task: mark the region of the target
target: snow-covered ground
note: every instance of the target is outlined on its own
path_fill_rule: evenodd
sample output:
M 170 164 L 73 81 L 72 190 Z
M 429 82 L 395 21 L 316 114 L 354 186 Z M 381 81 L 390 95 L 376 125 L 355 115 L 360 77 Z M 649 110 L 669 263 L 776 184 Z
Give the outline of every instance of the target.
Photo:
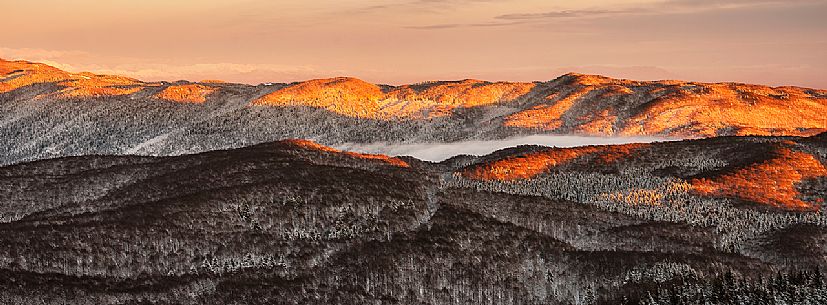
M 653 137 L 599 137 L 555 135 L 531 135 L 533 136 L 514 137 L 501 140 L 471 141 L 465 141 L 450 143 L 393 144 L 383 143 L 373 143 L 369 144 L 351 143 L 340 145 L 335 148 L 343 150 L 365 153 L 384 154 L 394 156 L 412 156 L 422 160 L 438 162 L 454 156 L 463 154 L 474 155 L 485 155 L 500 149 L 522 145 L 538 145 L 560 147 L 571 147 L 593 145 L 624 144 L 629 143 L 647 143 L 659 141 L 667 141 L 680 140 L 675 138 Z

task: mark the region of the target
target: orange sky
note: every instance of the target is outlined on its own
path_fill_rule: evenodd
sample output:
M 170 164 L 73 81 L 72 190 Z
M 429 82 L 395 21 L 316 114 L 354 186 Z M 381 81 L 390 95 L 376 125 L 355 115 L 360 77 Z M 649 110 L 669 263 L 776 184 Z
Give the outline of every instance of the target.
M 639 79 L 677 79 L 707 81 L 735 81 L 776 85 L 794 85 L 827 88 L 827 0 L 651 0 L 629 1 L 584 0 L 334 0 L 314 1 L 248 0 L 223 1 L 213 0 L 141 0 L 31 0 L 0 2 L 0 26 L 4 29 L 0 45 L 0 58 L 47 62 L 67 70 L 130 75 L 144 80 L 215 79 L 247 83 L 278 82 L 333 76 L 355 76 L 372 82 L 393 84 L 440 79 L 477 78 L 491 80 L 547 80 L 569 71 Z

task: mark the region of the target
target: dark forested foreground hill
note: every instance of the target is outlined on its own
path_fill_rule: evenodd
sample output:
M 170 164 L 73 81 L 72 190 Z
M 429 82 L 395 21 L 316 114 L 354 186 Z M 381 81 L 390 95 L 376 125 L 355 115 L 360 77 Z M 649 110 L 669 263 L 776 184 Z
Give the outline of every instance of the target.
M 215 82 L 146 82 L 126 77 L 67 72 L 42 64 L 0 59 L 0 165 L 62 156 L 104 154 L 174 155 L 240 147 L 290 138 L 313 139 L 323 144 L 390 142 L 398 143 L 451 142 L 474 139 L 498 139 L 513 136 L 550 133 L 607 136 L 659 136 L 685 138 L 736 135 L 810 136 L 827 130 L 827 91 L 800 87 L 773 87 L 734 83 L 706 83 L 679 81 L 636 81 L 570 73 L 549 81 L 527 82 L 491 82 L 476 80 L 439 81 L 397 86 L 371 84 L 358 79 L 341 77 L 284 84 L 247 85 Z
M 503 150 L 484 157 L 460 156 L 438 164 L 411 159 L 341 152 L 305 140 L 281 141 L 243 148 L 172 157 L 84 156 L 37 161 L 0 168 L 0 304 L 826 304 L 827 292 L 821 273 L 827 268 L 827 216 L 823 207 L 827 188 L 827 136 L 803 138 L 731 137 L 640 145 L 602 146 L 562 149 L 526 146 Z

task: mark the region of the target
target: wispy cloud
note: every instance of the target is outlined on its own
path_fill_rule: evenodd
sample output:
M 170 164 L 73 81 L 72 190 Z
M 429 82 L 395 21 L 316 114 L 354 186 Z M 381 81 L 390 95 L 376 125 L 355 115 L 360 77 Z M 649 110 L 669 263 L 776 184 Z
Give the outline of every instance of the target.
M 624 15 L 653 15 L 697 13 L 715 10 L 727 10 L 779 6 L 795 6 L 827 2 L 823 0 L 666 0 L 659 2 L 634 6 L 607 5 L 603 7 L 555 10 L 543 12 L 517 13 L 510 13 L 493 16 L 494 21 L 488 22 L 443 24 L 412 26 L 406 27 L 413 29 L 446 29 L 464 27 L 489 26 L 507 26 L 546 21 L 595 18 L 606 18 Z M 443 2 L 439 0 L 421 0 L 426 1 Z
M 736 9 L 740 9 L 771 6 L 791 6 L 823 2 L 825 0 L 663 0 L 665 1 L 633 7 L 609 9 L 592 9 L 570 10 L 552 11 L 543 13 L 511 14 L 501 15 L 494 18 L 501 19 L 527 19 L 550 18 L 583 17 L 603 17 L 628 14 L 668 14 L 695 13 L 713 10 Z
M 419 26 L 408 26 L 405 28 L 412 29 L 428 30 L 437 29 L 445 29 L 467 27 L 499 27 L 510 26 L 525 23 L 521 21 L 514 21 L 512 22 L 488 22 L 476 23 L 454 24 L 438 24 Z
M 682 7 L 709 8 L 731 8 L 750 7 L 772 5 L 798 5 L 803 4 L 825 2 L 824 0 L 666 0 L 655 4 L 655 6 L 668 7 Z
M 514 20 L 542 19 L 549 18 L 567 18 L 584 17 L 603 16 L 612 15 L 633 13 L 637 11 L 632 9 L 622 10 L 591 9 L 590 9 L 583 10 L 569 10 L 553 11 L 541 13 L 529 13 L 507 14 L 496 16 L 495 19 Z

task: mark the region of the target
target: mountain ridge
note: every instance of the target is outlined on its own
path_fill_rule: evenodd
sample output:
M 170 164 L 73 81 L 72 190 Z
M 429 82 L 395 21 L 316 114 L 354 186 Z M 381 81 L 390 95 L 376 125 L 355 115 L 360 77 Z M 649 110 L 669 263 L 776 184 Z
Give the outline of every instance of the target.
M 0 61 L 0 137 L 9 144 L 1 149 L 0 164 L 66 155 L 111 154 L 171 155 L 237 147 L 289 138 L 313 139 L 325 145 L 379 142 L 401 143 L 446 142 L 493 139 L 536 134 L 573 134 L 597 136 L 655 136 L 690 138 L 738 135 L 810 136 L 827 130 L 827 90 L 785 86 L 773 87 L 735 83 L 706 83 L 675 81 L 637 81 L 574 73 L 570 73 L 549 81 L 525 82 L 492 82 L 477 80 L 438 81 L 396 86 L 372 84 L 352 77 L 329 78 L 282 84 L 249 85 L 217 82 L 146 82 L 126 77 L 66 72 L 47 65 L 22 61 Z

